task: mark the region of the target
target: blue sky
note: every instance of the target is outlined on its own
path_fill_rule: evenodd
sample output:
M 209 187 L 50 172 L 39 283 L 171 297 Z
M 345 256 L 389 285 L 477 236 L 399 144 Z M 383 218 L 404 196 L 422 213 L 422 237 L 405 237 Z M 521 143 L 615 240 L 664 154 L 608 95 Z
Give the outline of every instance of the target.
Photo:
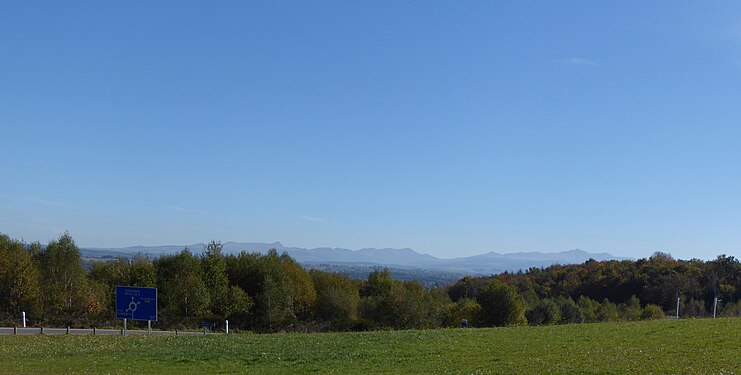
M 640 258 L 662 250 L 682 259 L 741 254 L 741 8 L 739 1 L 574 2 L 420 1 L 144 2 L 50 2 L 0 1 L 0 232 L 25 241 L 49 241 L 67 229 L 80 246 L 187 244 L 212 240 L 270 242 L 303 247 L 410 247 L 442 258 L 489 252 L 586 250 Z

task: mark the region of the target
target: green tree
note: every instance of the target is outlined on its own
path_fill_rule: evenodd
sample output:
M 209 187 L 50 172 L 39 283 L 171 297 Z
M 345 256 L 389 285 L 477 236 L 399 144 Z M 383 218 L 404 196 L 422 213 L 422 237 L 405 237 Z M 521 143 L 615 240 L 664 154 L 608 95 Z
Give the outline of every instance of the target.
M 295 314 L 293 310 L 293 294 L 290 281 L 287 277 L 269 275 L 265 275 L 263 283 L 263 290 L 259 297 L 259 301 L 262 308 L 262 321 L 271 330 L 285 327 L 295 321 Z
M 90 288 L 95 300 L 98 304 L 96 309 L 97 313 L 97 320 L 102 321 L 106 319 L 106 315 L 110 318 L 115 316 L 115 285 L 128 285 L 129 266 L 127 260 L 120 258 L 109 262 L 101 261 L 93 263 L 88 274 Z
M 620 304 L 618 309 L 619 313 L 621 319 L 629 321 L 636 321 L 641 319 L 642 309 L 641 310 L 640 300 L 634 295 L 624 304 Z
M 370 273 L 366 281 L 360 290 L 360 297 L 379 296 L 384 296 L 389 294 L 395 282 L 391 276 L 391 274 L 388 268 L 381 269 L 377 269 Z
M 704 291 L 704 300 L 711 306 L 713 299 L 716 297 L 724 301 L 730 301 L 741 300 L 741 263 L 734 257 L 723 254 L 711 261 L 707 262 L 703 265 L 704 271 L 704 280 L 705 284 Z
M 393 328 L 400 329 L 423 328 L 427 314 L 424 302 L 425 290 L 417 281 L 406 281 L 395 284 L 389 296 L 389 305 L 393 314 Z
M 222 253 L 222 245 L 219 241 L 212 240 L 206 247 L 204 252 L 201 257 L 201 261 L 203 269 L 203 279 L 205 286 L 209 293 L 210 299 L 209 310 L 213 313 L 222 317 L 229 315 L 224 308 L 226 306 L 229 292 L 229 282 L 226 270 L 226 261 Z
M 163 317 L 166 324 L 181 321 L 184 317 L 187 324 L 189 318 L 197 318 L 207 315 L 210 302 L 209 292 L 203 279 L 203 273 L 199 259 L 192 254 L 186 247 L 180 254 L 162 256 L 155 261 L 155 266 L 157 270 L 158 285 Z
M 424 295 L 422 303 L 424 311 L 424 320 L 420 328 L 435 328 L 446 327 L 450 325 L 452 303 L 447 293 L 441 288 L 433 288 L 423 294 Z
M 522 298 L 513 287 L 501 283 L 495 280 L 491 280 L 480 292 L 475 300 L 483 307 L 477 322 L 484 326 L 502 326 L 521 325 L 526 323 L 525 314 L 524 302 Z
M 457 301 L 463 298 L 470 298 L 475 299 L 482 288 L 486 286 L 487 282 L 483 279 L 469 276 L 465 276 L 453 285 L 449 286 L 447 290 L 448 294 L 452 301 Z
M 618 321 L 620 318 L 617 307 L 614 303 L 610 302 L 606 297 L 598 308 L 597 311 L 597 320 L 601 322 L 611 322 Z
M 358 306 L 360 299 L 359 292 L 359 288 L 354 281 L 343 275 L 335 273 L 328 273 L 316 270 L 311 270 L 310 275 L 316 288 L 317 296 L 317 310 L 318 318 L 325 321 L 330 322 L 332 328 L 340 330 L 348 329 L 354 324 L 358 317 Z
M 558 323 L 561 319 L 561 311 L 558 305 L 551 299 L 543 299 L 531 309 L 526 312 L 526 316 L 527 320 L 530 325 L 549 325 Z
M 600 306 L 599 302 L 596 301 L 582 295 L 577 301 L 577 305 L 581 311 L 585 322 L 591 323 L 597 321 L 597 310 Z
M 398 308 L 397 304 L 403 299 L 403 286 L 401 286 L 399 281 L 393 279 L 388 268 L 377 269 L 370 273 L 360 290 L 361 302 L 359 308 L 360 313 L 366 324 L 372 327 L 393 327 L 398 321 Z
M 244 290 L 237 286 L 231 285 L 229 287 L 224 305 L 221 309 L 225 317 L 232 320 L 237 319 L 241 321 L 246 321 L 248 315 L 254 304 L 253 300 Z
M 583 323 L 585 319 L 583 314 L 581 310 L 576 304 L 570 297 L 559 297 L 556 302 L 560 310 L 560 323 Z
M 362 297 L 360 310 L 368 325 L 378 327 L 391 327 L 399 329 L 418 328 L 425 324 L 425 318 L 427 314 L 424 303 L 425 290 L 417 281 L 403 282 L 392 278 L 389 270 L 385 268 L 372 271 L 360 291 Z
M 130 261 L 129 271 L 127 284 L 124 285 L 143 287 L 156 287 L 157 281 L 157 272 L 155 267 L 151 260 L 145 254 L 136 254 Z
M 275 330 L 285 328 L 296 322 L 296 314 L 294 310 L 294 293 L 292 279 L 285 270 L 283 265 L 284 261 L 275 249 L 270 249 L 265 255 L 243 251 L 236 256 L 226 256 L 226 266 L 227 274 L 231 284 L 239 287 L 246 292 L 255 303 L 250 314 L 249 325 L 259 329 Z
M 85 319 L 91 300 L 85 271 L 81 263 L 81 254 L 70 234 L 66 232 L 56 240 L 51 241 L 45 250 L 40 252 L 40 261 L 42 268 L 44 304 L 45 315 L 51 322 L 69 324 L 80 324 Z
M 258 253 L 250 253 L 243 251 L 236 255 L 230 255 L 225 257 L 227 274 L 230 285 L 234 285 L 238 286 L 254 299 L 261 293 L 264 276 L 259 265 L 259 260 L 262 256 Z
M 272 330 L 284 328 L 296 322 L 296 315 L 294 309 L 294 295 L 293 284 L 289 276 L 285 271 L 283 267 L 283 261 L 275 249 L 270 249 L 267 254 L 258 258 L 258 266 L 257 270 L 261 278 L 261 286 L 257 301 L 257 306 L 259 311 L 261 324 Z

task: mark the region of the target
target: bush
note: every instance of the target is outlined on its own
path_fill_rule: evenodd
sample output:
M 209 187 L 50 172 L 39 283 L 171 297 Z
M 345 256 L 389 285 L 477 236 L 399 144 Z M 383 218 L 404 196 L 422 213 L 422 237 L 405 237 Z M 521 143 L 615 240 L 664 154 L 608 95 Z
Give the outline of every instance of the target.
M 574 299 L 561 297 L 556 301 L 560 309 L 561 316 L 560 323 L 584 323 L 584 317 L 582 312 L 573 300 Z
M 597 320 L 601 322 L 609 322 L 618 321 L 620 317 L 619 316 L 618 310 L 616 305 L 605 298 L 598 308 L 597 311 Z
M 560 310 L 557 304 L 552 299 L 543 299 L 534 307 L 526 312 L 527 322 L 532 325 L 548 325 L 557 323 L 561 319 Z
M 641 320 L 649 320 L 662 319 L 666 316 L 664 312 L 660 306 L 653 304 L 648 304 L 643 310 L 641 314 Z
M 618 309 L 619 313 L 621 319 L 629 321 L 636 321 L 641 319 L 642 310 L 640 304 L 640 300 L 634 295 L 624 304 L 620 304 Z
M 596 301 L 582 295 L 578 298 L 577 305 L 582 313 L 583 318 L 585 322 L 597 322 L 597 310 L 600 306 L 599 302 Z

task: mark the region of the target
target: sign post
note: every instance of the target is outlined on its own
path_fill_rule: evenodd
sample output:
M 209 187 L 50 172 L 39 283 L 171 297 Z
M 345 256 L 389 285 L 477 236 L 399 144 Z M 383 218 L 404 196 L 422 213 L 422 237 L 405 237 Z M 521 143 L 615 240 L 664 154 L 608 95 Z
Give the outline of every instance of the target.
M 148 321 L 148 331 L 151 335 L 151 321 L 157 321 L 157 288 L 150 288 L 126 286 L 116 286 L 116 319 L 124 319 L 124 329 L 123 333 L 125 334 L 127 320 L 133 320 Z

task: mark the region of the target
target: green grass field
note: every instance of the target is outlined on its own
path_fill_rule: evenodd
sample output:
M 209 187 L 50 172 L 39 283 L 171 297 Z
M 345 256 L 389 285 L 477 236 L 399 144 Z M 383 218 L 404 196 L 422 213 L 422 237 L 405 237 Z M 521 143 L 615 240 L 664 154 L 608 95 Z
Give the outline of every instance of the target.
M 590 324 L 543 327 L 521 327 L 509 328 L 307 334 L 248 334 L 193 336 L 39 336 L 0 336 L 0 374 L 53 373 L 61 374 L 88 373 L 140 374 L 147 373 L 329 373 L 545 373 L 711 373 L 726 374 L 741 373 L 741 319 L 693 320 Z

